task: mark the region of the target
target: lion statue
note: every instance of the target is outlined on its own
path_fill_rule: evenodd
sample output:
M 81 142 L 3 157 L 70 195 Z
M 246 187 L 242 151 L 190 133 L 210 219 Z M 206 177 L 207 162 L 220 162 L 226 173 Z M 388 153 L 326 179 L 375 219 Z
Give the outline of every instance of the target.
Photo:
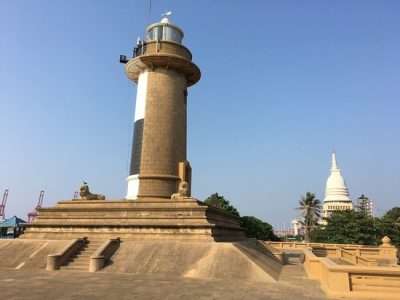
M 178 200 L 189 196 L 189 187 L 188 182 L 184 181 L 179 182 L 178 191 L 177 193 L 172 194 L 171 199 L 176 200 Z
M 85 200 L 105 200 L 105 196 L 100 194 L 93 194 L 90 192 L 88 184 L 85 182 L 84 181 L 82 185 L 80 188 L 80 199 Z

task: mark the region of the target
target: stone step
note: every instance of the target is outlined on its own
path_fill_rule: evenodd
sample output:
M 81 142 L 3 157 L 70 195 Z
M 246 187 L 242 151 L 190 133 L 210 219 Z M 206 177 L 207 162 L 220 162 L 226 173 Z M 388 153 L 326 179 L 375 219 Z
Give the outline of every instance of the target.
M 80 252 L 79 252 L 72 256 L 73 257 L 89 257 L 94 254 L 95 251 L 82 251 Z
M 78 250 L 77 253 L 78 254 L 86 252 L 93 252 L 97 250 L 100 246 L 86 247 L 86 246 Z
M 74 261 L 70 261 L 63 266 L 67 266 L 77 264 L 87 264 L 87 265 L 89 264 L 89 260 L 72 260 Z
M 67 269 L 76 269 L 87 270 L 89 269 L 89 265 L 72 265 L 70 266 L 66 266 Z
M 81 264 L 87 264 L 87 265 L 89 264 L 89 260 L 74 260 L 76 261 L 72 261 L 67 264 L 68 267 L 68 265 Z
M 80 265 L 87 265 L 87 266 L 89 265 L 89 261 L 73 261 L 75 262 L 71 262 L 65 266 Z
M 78 252 L 76 253 L 83 253 L 95 251 L 98 247 L 93 247 L 95 248 L 90 248 L 82 249 Z
M 76 257 L 70 260 L 71 262 L 76 261 L 88 261 L 91 259 L 88 257 Z
M 88 267 L 89 267 L 90 257 L 104 242 L 105 241 L 90 241 L 82 247 L 78 252 L 67 261 L 65 265 L 60 268 L 67 270 L 72 270 L 87 271 Z
M 86 246 L 82 247 L 83 250 L 90 249 L 95 249 L 100 247 L 101 245 L 102 244 L 98 245 L 94 245 Z
M 88 256 L 92 255 L 95 251 L 83 251 L 81 252 L 76 254 L 75 256 Z
M 100 247 L 94 247 L 92 248 L 84 249 L 84 251 L 80 251 L 79 253 L 84 252 L 94 252 Z
M 67 266 L 60 269 L 64 270 L 79 271 L 88 271 L 88 268 L 84 267 L 79 267 Z
M 67 267 L 77 265 L 89 265 L 89 262 L 81 261 L 76 261 L 74 262 L 69 262 L 68 264 L 64 265 L 63 266 L 63 267 Z
M 78 261 L 82 261 L 89 262 L 90 260 L 90 256 L 86 257 L 75 257 L 71 258 L 67 261 L 67 265 L 68 264 Z
M 90 261 L 87 259 L 81 259 L 77 260 L 74 260 L 69 262 L 68 265 L 70 265 L 78 263 L 82 263 L 89 264 Z
M 76 258 L 85 257 L 89 258 L 92 254 L 93 253 L 81 253 L 83 254 L 78 254 L 71 257 L 71 259 Z
M 75 257 L 71 259 L 67 262 L 70 263 L 78 261 L 84 261 L 88 262 L 90 261 L 90 257 Z
M 81 249 L 85 251 L 88 250 L 94 250 L 98 249 L 101 245 L 96 246 L 98 245 L 94 246 L 89 246 Z

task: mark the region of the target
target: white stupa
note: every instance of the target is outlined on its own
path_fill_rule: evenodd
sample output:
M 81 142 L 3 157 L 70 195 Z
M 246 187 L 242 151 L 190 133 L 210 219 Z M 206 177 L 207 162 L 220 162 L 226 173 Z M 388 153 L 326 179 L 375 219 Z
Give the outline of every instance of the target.
M 336 160 L 336 155 L 334 151 L 332 154 L 332 160 L 331 173 L 327 181 L 326 186 L 325 197 L 323 205 L 323 216 L 328 217 L 333 211 L 348 210 L 353 209 L 352 201 L 349 196 L 349 192 Z

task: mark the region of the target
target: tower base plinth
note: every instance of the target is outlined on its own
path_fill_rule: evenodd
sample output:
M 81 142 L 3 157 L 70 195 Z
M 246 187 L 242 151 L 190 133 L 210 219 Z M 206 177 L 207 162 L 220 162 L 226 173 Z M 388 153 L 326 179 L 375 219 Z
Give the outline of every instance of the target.
M 121 200 L 113 201 L 79 200 L 59 201 L 56 206 L 48 208 L 40 208 L 38 216 L 34 223 L 27 225 L 22 238 L 43 239 L 66 239 L 83 237 L 98 238 L 145 239 L 176 239 L 199 240 L 228 241 L 237 241 L 245 238 L 244 231 L 240 228 L 239 219 L 217 208 L 207 206 L 193 198 L 185 198 L 177 200 L 165 199 L 146 199 L 140 200 Z

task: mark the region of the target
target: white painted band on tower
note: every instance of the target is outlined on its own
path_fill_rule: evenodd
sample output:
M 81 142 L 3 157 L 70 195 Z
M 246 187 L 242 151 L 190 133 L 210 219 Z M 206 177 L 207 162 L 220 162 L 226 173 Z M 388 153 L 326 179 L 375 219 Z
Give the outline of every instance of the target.
M 137 89 L 137 93 L 135 111 L 135 115 L 134 120 L 135 122 L 141 119 L 144 119 L 145 115 L 146 100 L 148 83 L 148 78 L 149 72 L 146 70 L 140 74 L 138 80 Z
M 139 192 L 139 175 L 132 175 L 127 177 L 127 181 L 128 183 L 127 188 L 127 192 L 126 199 L 131 200 L 136 200 Z
M 141 154 L 142 149 L 141 148 L 143 136 L 143 130 L 145 115 L 146 104 L 148 84 L 148 76 L 149 74 L 147 70 L 146 70 L 139 75 L 137 87 L 137 93 L 135 111 L 134 122 L 134 137 L 132 147 L 132 153 L 130 171 L 130 175 L 127 179 L 128 184 L 127 191 L 126 199 L 132 200 L 136 199 L 139 192 L 139 177 Z

